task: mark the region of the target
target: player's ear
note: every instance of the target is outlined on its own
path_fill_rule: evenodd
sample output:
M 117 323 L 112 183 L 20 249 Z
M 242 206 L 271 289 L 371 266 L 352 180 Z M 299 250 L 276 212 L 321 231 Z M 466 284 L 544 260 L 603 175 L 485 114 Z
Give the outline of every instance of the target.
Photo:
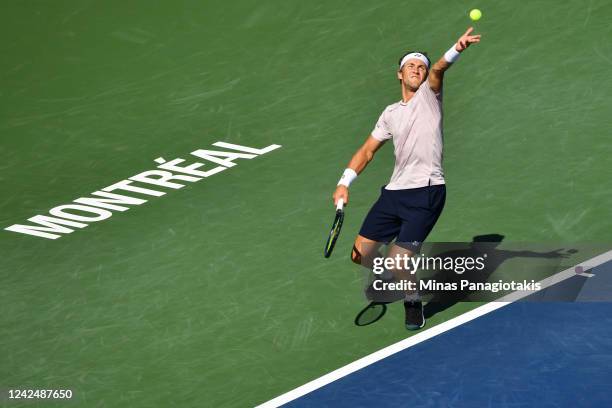
M 397 77 L 401 82 L 402 78 L 402 74 L 401 70 L 398 70 L 397 73 Z

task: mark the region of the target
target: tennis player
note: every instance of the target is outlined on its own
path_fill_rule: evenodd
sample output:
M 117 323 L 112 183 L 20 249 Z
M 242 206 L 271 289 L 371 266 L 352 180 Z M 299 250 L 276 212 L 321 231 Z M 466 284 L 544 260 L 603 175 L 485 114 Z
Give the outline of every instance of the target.
M 444 207 L 446 193 L 442 161 L 443 142 L 442 119 L 442 94 L 444 73 L 470 45 L 480 41 L 481 35 L 472 35 L 473 30 L 471 26 L 432 67 L 425 52 L 409 52 L 400 58 L 397 76 L 401 84 L 402 100 L 386 107 L 368 138 L 353 156 L 342 176 L 333 195 L 334 206 L 340 198 L 349 203 L 349 186 L 366 167 L 380 147 L 388 140 L 393 139 L 395 159 L 394 170 L 389 183 L 381 189 L 380 196 L 367 215 L 354 244 L 351 257 L 353 262 L 369 267 L 381 244 L 388 244 L 396 240 L 388 255 L 392 257 L 391 252 L 414 255 L 434 226 Z M 406 329 L 417 330 L 425 325 L 423 306 L 417 292 L 406 291 L 404 302 Z M 398 277 L 397 271 L 392 271 Z

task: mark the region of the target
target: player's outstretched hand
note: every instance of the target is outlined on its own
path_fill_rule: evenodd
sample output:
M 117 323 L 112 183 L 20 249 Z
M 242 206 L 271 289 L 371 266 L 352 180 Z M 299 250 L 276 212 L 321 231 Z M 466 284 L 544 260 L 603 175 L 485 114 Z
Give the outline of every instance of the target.
M 473 27 L 469 27 L 465 33 L 459 38 L 456 44 L 455 49 L 459 52 L 461 52 L 468 48 L 470 44 L 476 43 L 480 42 L 481 35 L 470 35 L 474 31 Z
M 349 194 L 349 192 L 347 187 L 343 185 L 338 185 L 333 195 L 334 206 L 336 206 L 338 202 L 338 200 L 342 198 L 344 202 L 344 206 L 348 204 Z

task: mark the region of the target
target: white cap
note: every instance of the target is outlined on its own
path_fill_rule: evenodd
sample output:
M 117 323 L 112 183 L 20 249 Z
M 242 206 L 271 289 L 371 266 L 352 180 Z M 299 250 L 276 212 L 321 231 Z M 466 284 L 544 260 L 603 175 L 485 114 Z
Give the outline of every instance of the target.
M 420 53 L 416 52 L 413 52 L 403 57 L 400 63 L 399 68 L 401 70 L 404 64 L 410 59 L 417 59 L 421 61 L 426 65 L 427 69 L 429 69 L 429 62 L 428 58 L 424 55 Z

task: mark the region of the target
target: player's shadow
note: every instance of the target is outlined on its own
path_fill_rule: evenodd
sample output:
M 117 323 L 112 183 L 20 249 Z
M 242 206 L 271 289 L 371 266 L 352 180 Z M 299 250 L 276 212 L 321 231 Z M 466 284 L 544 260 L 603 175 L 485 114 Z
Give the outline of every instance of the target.
M 473 236 L 472 242 L 463 244 L 465 248 L 457 248 L 460 243 L 436 243 L 426 251 L 428 256 L 434 258 L 468 258 L 475 259 L 481 257 L 486 257 L 483 270 L 470 270 L 469 277 L 470 282 L 488 282 L 492 274 L 506 261 L 513 258 L 547 258 L 551 259 L 564 258 L 578 251 L 573 248 L 564 252 L 560 249 L 552 251 L 540 252 L 529 250 L 517 250 L 499 249 L 498 247 L 506 236 L 496 233 Z M 388 304 L 404 299 L 405 293 L 399 290 L 391 291 L 374 291 L 372 281 L 365 290 L 366 298 L 372 302 L 362 310 L 355 320 L 355 324 L 361 326 L 378 321 L 385 313 L 372 313 L 372 305 Z M 424 315 L 428 318 L 455 305 L 460 302 L 473 300 L 468 298 L 474 291 L 465 290 L 455 291 L 434 292 L 425 296 Z M 433 275 L 427 278 L 442 283 L 457 283 L 465 277 L 452 271 L 434 271 Z M 375 318 L 363 319 L 367 316 Z M 378 307 L 376 311 L 382 311 Z M 367 323 L 363 323 L 364 319 Z
M 432 250 L 432 256 L 443 258 L 449 257 L 455 259 L 462 257 L 469 257 L 473 259 L 480 257 L 487 257 L 482 270 L 469 272 L 470 282 L 488 282 L 492 274 L 506 261 L 512 258 L 547 258 L 552 259 L 565 258 L 578 250 L 572 249 L 564 253 L 561 249 L 545 252 L 539 252 L 528 250 L 506 250 L 497 248 L 506 236 L 499 234 L 486 234 L 474 236 L 468 248 L 456 249 L 439 252 Z M 428 318 L 455 305 L 460 302 L 466 300 L 475 291 L 464 290 L 462 291 L 446 291 L 441 294 L 434 295 L 424 306 L 424 315 Z M 445 272 L 438 272 L 431 277 L 437 281 L 458 283 L 462 279 L 462 275 Z

